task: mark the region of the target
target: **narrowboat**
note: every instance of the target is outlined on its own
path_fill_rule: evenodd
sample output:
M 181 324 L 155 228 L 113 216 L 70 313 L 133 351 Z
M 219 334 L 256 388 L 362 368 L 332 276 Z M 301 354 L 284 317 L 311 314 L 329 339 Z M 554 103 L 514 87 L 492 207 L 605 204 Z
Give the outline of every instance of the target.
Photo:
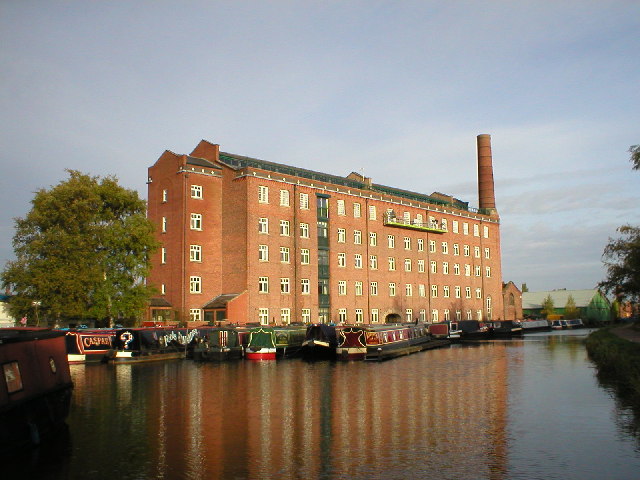
M 565 320 L 566 328 L 569 329 L 584 328 L 582 327 L 586 327 L 581 319 L 567 319 L 569 320 Z
M 0 328 L 0 363 L 4 379 L 0 381 L 0 452 L 10 452 L 27 447 L 37 445 L 46 438 L 54 435 L 65 426 L 65 421 L 68 416 L 73 386 L 68 363 L 64 332 L 38 328 Z
M 305 339 L 306 327 L 302 326 L 287 326 L 277 327 L 261 326 L 250 329 L 248 344 L 245 349 L 245 358 L 252 360 L 274 360 L 277 358 L 292 356 L 300 352 L 303 343 Z
M 336 358 L 336 349 L 338 345 L 337 331 L 336 326 L 327 324 L 314 324 L 307 327 L 305 335 L 305 339 L 302 345 L 302 357 L 308 360 L 314 360 L 325 359 L 332 360 Z
M 481 340 L 488 339 L 490 334 L 489 327 L 482 322 L 475 320 L 460 320 L 458 324 L 460 331 L 460 338 L 462 341 L 467 340 Z
M 67 330 L 65 336 L 68 360 L 70 364 L 98 362 L 107 361 L 109 353 L 113 348 L 113 341 L 115 337 L 115 330 L 111 329 L 79 329 L 75 330 Z
M 429 329 L 430 333 L 434 338 L 439 339 L 447 339 L 453 342 L 459 341 L 462 333 L 457 322 L 445 321 L 434 323 L 429 325 Z
M 492 338 L 509 338 L 515 336 L 520 336 L 524 333 L 521 324 L 518 322 L 510 320 L 504 320 L 502 321 L 494 321 L 487 324 L 489 326 Z
M 548 320 L 541 319 L 537 320 L 526 320 L 521 323 L 523 333 L 528 333 L 538 331 L 546 331 L 551 330 L 551 324 Z
M 114 349 L 109 360 L 114 363 L 133 363 L 153 361 L 186 358 L 188 348 L 192 348 L 198 335 L 198 329 L 189 330 L 182 328 L 143 327 L 139 328 L 116 329 L 113 343 Z
M 337 339 L 338 345 L 336 348 L 336 358 L 343 360 L 364 360 L 366 353 L 366 337 L 365 332 L 368 327 L 364 326 L 343 326 L 338 332 Z
M 239 332 L 235 328 L 219 327 L 213 328 L 198 328 L 198 335 L 193 349 L 192 358 L 196 361 L 221 361 L 241 358 L 243 354 L 243 348 L 240 342 Z
M 551 328 L 554 330 L 560 330 L 566 328 L 566 324 L 565 320 L 561 320 L 557 319 L 552 321 Z

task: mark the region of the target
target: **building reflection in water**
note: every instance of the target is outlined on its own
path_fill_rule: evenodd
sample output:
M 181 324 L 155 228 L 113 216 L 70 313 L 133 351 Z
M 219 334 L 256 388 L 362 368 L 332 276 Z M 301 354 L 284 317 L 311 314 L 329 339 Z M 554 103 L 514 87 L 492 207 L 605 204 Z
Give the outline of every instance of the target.
M 270 362 L 237 362 L 199 365 L 188 361 L 174 361 L 161 364 L 83 367 L 73 370 L 76 384 L 70 424 L 74 442 L 101 442 L 90 461 L 110 463 L 115 472 L 127 468 L 129 478 L 263 478 L 279 476 L 286 478 L 372 478 L 417 478 L 437 475 L 442 478 L 506 478 L 507 442 L 508 366 L 518 362 L 508 356 L 508 344 L 494 342 L 474 347 L 456 347 L 429 351 L 381 363 L 307 363 L 297 360 Z M 72 470 L 86 468 L 80 455 L 74 459 Z M 79 424 L 80 418 L 93 423 L 91 428 Z

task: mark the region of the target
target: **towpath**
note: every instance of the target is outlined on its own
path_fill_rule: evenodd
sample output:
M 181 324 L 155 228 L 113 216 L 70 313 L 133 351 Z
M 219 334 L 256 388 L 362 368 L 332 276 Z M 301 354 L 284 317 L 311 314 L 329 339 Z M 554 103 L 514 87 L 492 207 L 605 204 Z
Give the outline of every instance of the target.
M 635 342 L 640 343 L 640 327 L 633 323 L 617 327 L 611 330 L 613 333 L 624 339 Z

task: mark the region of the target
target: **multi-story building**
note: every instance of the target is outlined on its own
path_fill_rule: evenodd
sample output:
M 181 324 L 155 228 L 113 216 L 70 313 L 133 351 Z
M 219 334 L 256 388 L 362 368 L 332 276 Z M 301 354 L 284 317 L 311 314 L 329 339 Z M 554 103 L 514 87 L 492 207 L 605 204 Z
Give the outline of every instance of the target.
M 437 192 L 427 195 L 373 183 L 371 179 L 355 173 L 342 177 L 218 151 L 220 146 L 202 140 L 190 155 L 179 155 L 166 150 L 148 172 L 148 217 L 157 225 L 157 236 L 162 246 L 154 258 L 148 282 L 157 287 L 161 295 L 151 303 L 150 314 L 154 320 L 165 320 L 167 312 L 174 312 L 180 320 L 282 323 L 299 322 L 376 323 L 420 320 L 430 322 L 461 319 L 500 319 L 503 310 L 499 217 L 495 205 L 490 135 L 478 135 L 479 208 L 471 208 L 467 202 Z

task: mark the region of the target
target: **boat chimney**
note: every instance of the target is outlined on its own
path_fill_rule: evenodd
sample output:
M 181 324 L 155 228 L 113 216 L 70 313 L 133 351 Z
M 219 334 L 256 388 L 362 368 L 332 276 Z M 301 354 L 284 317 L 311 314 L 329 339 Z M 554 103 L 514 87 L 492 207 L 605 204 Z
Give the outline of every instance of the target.
M 478 170 L 478 183 L 479 207 L 482 213 L 486 213 L 490 215 L 497 215 L 495 202 L 494 183 L 492 163 L 491 136 L 487 134 L 479 134 L 477 138 Z

